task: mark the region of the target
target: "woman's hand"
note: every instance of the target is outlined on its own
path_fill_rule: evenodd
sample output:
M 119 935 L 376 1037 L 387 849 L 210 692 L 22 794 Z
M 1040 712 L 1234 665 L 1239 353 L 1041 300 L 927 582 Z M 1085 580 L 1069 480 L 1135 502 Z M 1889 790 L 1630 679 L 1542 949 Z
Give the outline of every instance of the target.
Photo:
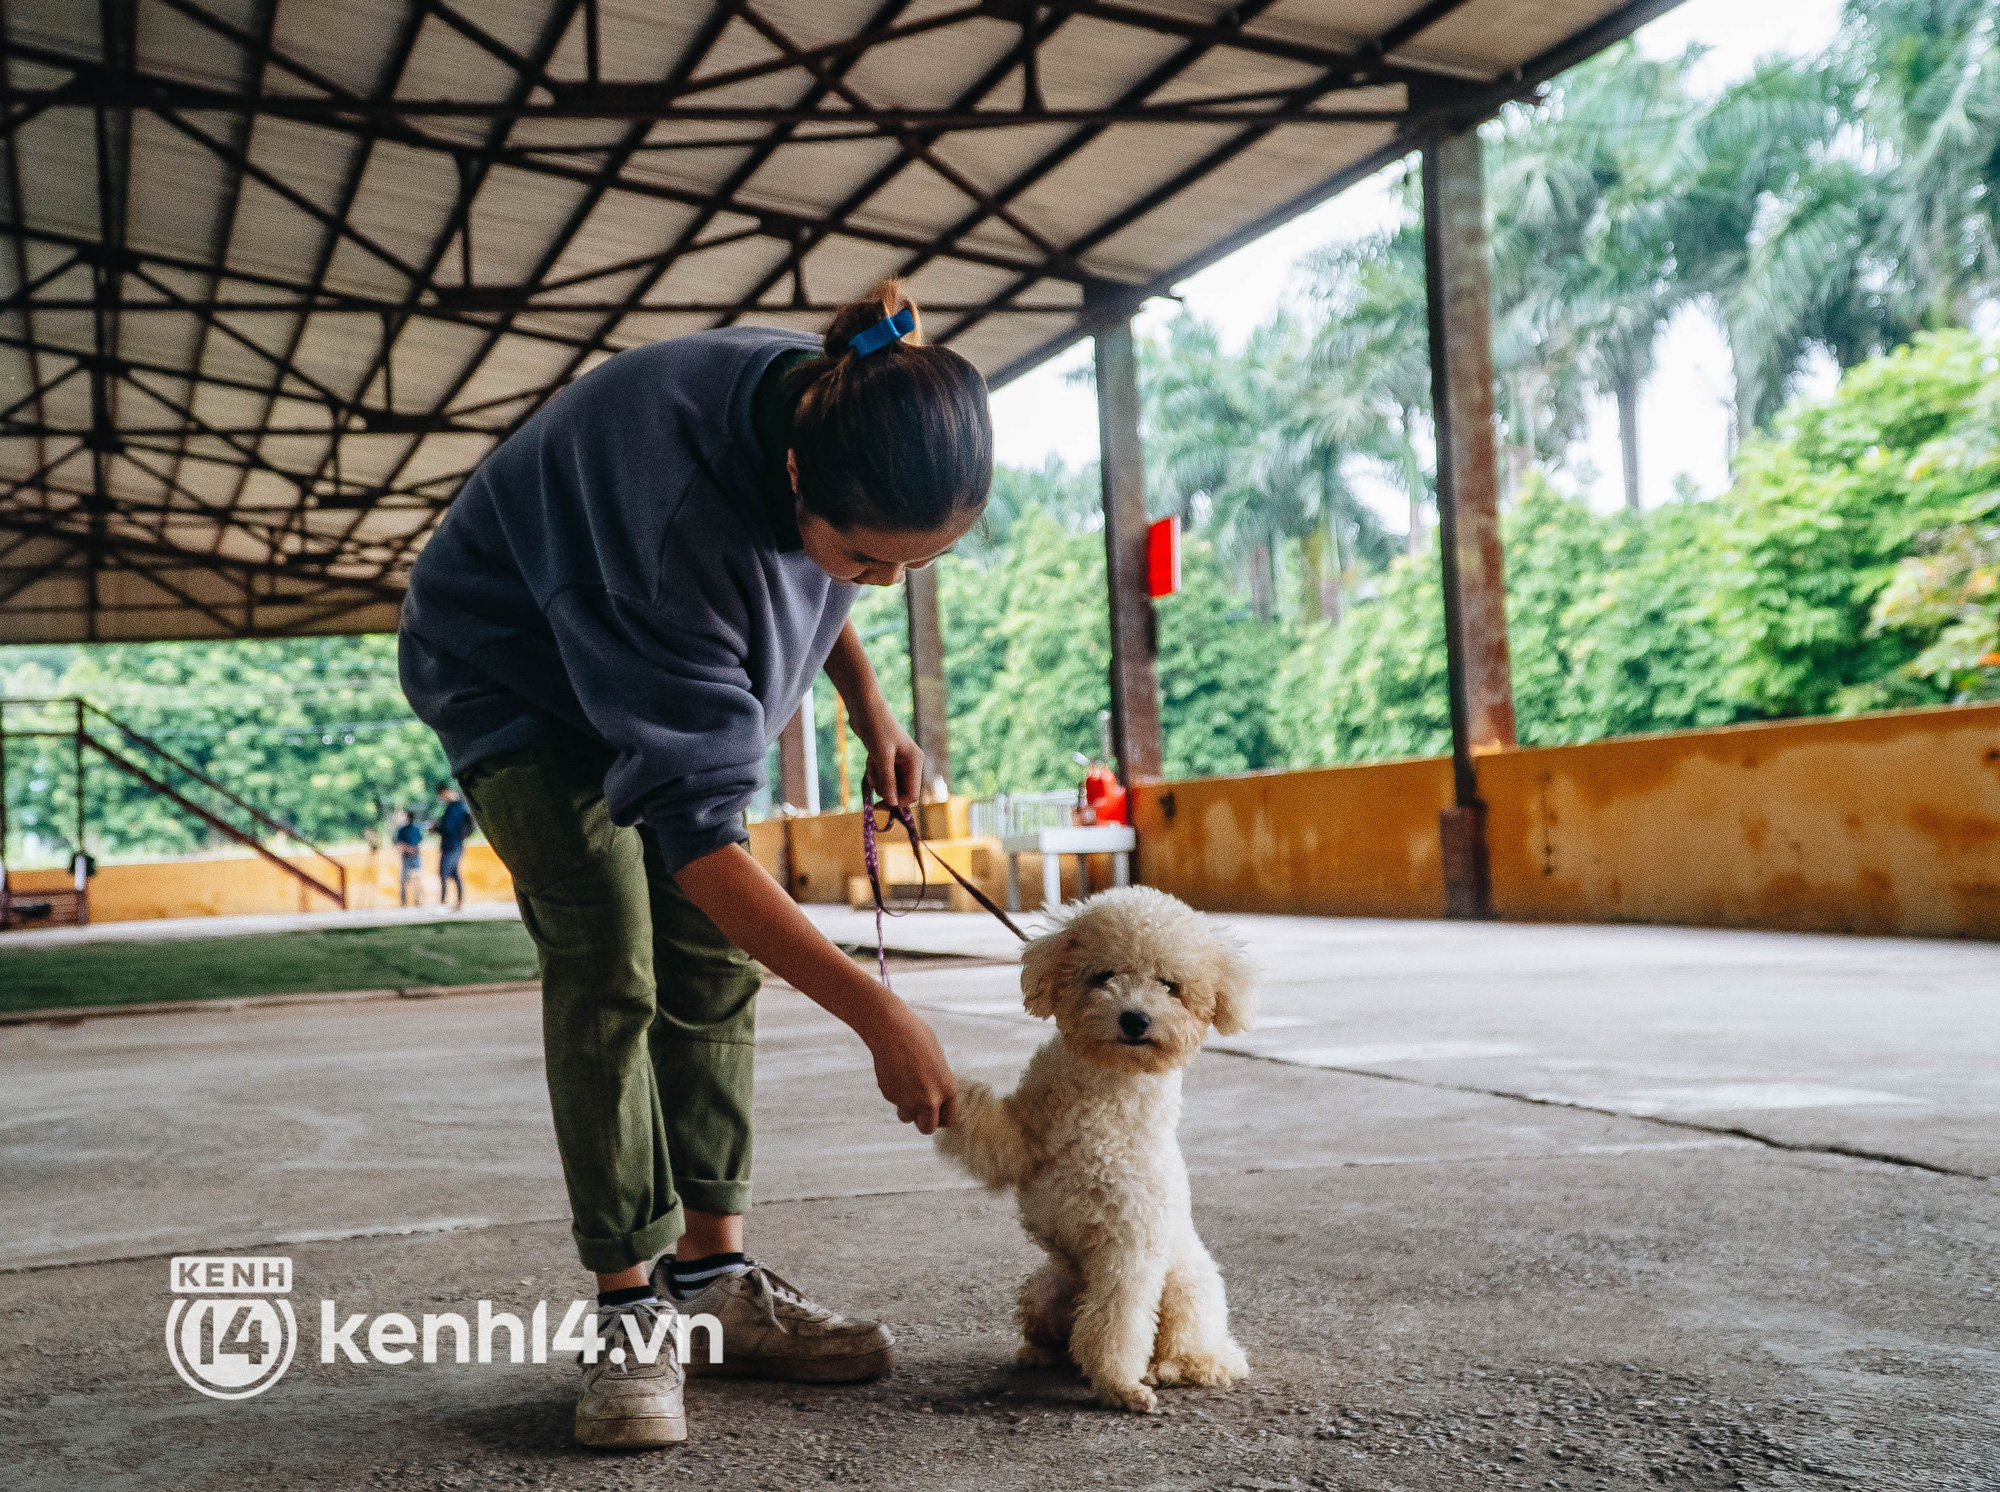
M 922 800 L 924 754 L 884 701 L 864 714 L 852 716 L 854 728 L 868 754 L 867 777 L 877 796 L 888 805 L 914 805 Z
M 875 1018 L 859 1031 L 872 1053 L 878 1086 L 885 1099 L 895 1106 L 900 1121 L 913 1123 L 924 1136 L 955 1123 L 957 1116 L 957 1093 L 955 1079 L 931 1027 L 898 998 L 888 994 Z
M 825 671 L 847 705 L 851 724 L 868 754 L 867 780 L 881 800 L 890 805 L 914 805 L 921 800 L 923 787 L 923 753 L 904 729 L 885 699 L 851 618 L 845 623 L 825 664 Z

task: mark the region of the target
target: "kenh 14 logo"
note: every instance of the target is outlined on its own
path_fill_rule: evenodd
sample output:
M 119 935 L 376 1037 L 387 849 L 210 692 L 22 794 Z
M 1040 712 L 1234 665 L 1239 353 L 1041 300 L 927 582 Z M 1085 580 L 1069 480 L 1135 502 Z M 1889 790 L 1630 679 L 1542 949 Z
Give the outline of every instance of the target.
M 243 1400 L 259 1395 L 276 1383 L 289 1367 L 297 1342 L 297 1326 L 288 1296 L 292 1283 L 292 1260 L 283 1256 L 176 1256 L 169 1262 L 174 1296 L 164 1333 L 169 1357 L 179 1376 L 196 1391 L 220 1400 Z

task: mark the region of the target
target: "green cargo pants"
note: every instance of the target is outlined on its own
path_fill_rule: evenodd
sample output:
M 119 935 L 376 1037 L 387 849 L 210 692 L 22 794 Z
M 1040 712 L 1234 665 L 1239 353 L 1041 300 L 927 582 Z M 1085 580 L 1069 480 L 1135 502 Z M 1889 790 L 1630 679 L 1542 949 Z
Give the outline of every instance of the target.
M 579 1256 L 589 1270 L 610 1274 L 647 1261 L 670 1247 L 683 1231 L 683 1204 L 705 1213 L 738 1214 L 749 1208 L 755 999 L 762 973 L 671 881 L 649 832 L 611 823 L 602 786 L 613 756 L 599 744 L 569 735 L 556 744 L 501 754 L 471 768 L 460 781 L 477 823 L 511 873 L 524 922 L 537 948 L 542 980 L 546 1075 Z

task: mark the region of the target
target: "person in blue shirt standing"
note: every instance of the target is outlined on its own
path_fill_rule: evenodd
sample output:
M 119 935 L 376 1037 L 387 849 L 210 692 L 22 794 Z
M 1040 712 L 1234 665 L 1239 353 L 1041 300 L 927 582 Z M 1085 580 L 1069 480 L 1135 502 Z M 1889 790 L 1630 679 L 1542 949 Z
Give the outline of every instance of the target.
M 464 846 L 474 827 L 473 815 L 449 780 L 438 784 L 437 795 L 444 806 L 434 826 L 441 845 L 439 867 L 441 904 L 451 904 L 455 910 L 462 910 L 465 897 L 465 888 L 461 870 Z M 451 896 L 451 889 L 455 885 L 458 893 L 454 902 Z
M 399 904 L 405 907 L 422 904 L 421 869 L 421 848 L 424 838 L 424 830 L 412 811 L 405 809 L 399 813 L 399 824 L 394 836 L 394 842 L 400 849 Z

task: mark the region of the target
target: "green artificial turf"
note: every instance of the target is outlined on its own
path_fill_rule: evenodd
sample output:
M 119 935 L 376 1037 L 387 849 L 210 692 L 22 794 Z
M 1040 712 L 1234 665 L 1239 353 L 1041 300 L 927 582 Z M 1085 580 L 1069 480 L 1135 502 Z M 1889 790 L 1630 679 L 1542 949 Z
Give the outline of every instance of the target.
M 0 1012 L 56 1008 L 309 992 L 472 984 L 537 978 L 534 949 L 521 923 L 509 918 L 155 942 L 102 942 L 63 947 L 7 949 L 0 934 Z

